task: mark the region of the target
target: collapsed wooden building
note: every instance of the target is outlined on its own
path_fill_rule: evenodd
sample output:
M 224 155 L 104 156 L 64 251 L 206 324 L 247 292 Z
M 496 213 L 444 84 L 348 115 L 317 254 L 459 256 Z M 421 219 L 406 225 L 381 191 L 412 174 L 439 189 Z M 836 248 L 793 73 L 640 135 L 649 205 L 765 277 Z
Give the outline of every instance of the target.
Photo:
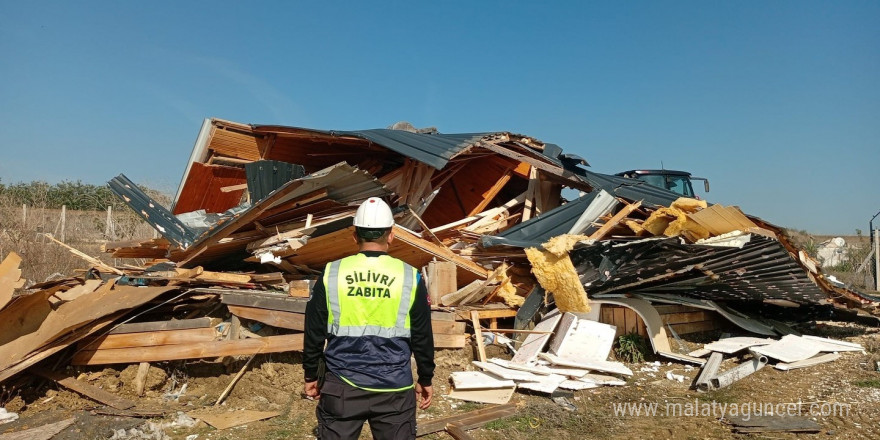
M 424 271 L 436 311 L 434 329 L 437 348 L 466 346 L 465 320 L 477 334 L 483 328 L 525 329 L 551 307 L 567 312 L 593 312 L 597 320 L 617 327 L 617 334 L 636 332 L 648 338 L 657 354 L 690 362 L 693 357 L 670 348 L 667 337 L 730 325 L 768 337 L 787 334 L 783 321 L 807 318 L 805 310 L 875 306 L 878 299 L 829 281 L 810 257 L 791 242 L 782 229 L 730 206 L 709 205 L 636 180 L 592 172 L 585 160 L 535 138 L 506 132 L 442 134 L 432 130 L 396 129 L 329 131 L 280 126 L 250 125 L 210 118 L 204 122 L 170 210 L 152 200 L 122 174 L 110 181 L 110 188 L 157 230 L 160 238 L 106 244 L 106 251 L 114 258 L 138 259 L 144 264 L 113 267 L 98 263 L 82 276 L 38 284 L 12 294 L 19 284 L 14 260 L 0 267 L 0 292 L 6 296 L 0 315 L 0 382 L 62 352 L 65 362 L 88 365 L 206 358 L 297 350 L 302 349 L 303 311 L 309 288 L 326 263 L 356 252 L 351 220 L 359 202 L 369 197 L 382 197 L 394 208 L 396 239 L 388 253 Z M 256 337 L 240 320 L 256 321 L 277 329 L 272 336 Z M 790 315 L 774 319 L 758 317 L 756 308 L 779 307 Z

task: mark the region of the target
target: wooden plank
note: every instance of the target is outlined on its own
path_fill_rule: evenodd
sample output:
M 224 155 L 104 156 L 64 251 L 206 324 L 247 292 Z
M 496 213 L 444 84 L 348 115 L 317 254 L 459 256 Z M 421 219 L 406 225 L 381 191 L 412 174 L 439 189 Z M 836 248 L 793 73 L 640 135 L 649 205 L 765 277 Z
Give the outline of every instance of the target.
M 99 279 L 93 280 L 86 280 L 84 284 L 77 286 L 63 292 L 57 292 L 52 296 L 61 301 L 71 301 L 83 295 L 91 293 L 99 288 L 103 281 Z
M 716 315 L 712 312 L 708 311 L 696 311 L 692 312 L 678 313 L 666 314 L 662 314 L 661 319 L 664 324 L 678 324 L 694 322 L 709 321 Z
M 187 413 L 190 417 L 201 420 L 219 430 L 227 429 L 232 427 L 239 426 L 258 421 L 278 416 L 280 412 L 266 412 L 242 409 L 233 411 L 220 413 L 209 410 L 198 410 Z
M 113 349 L 135 347 L 146 347 L 167 345 L 186 344 L 198 342 L 205 342 L 214 340 L 218 335 L 215 329 L 209 327 L 207 328 L 201 328 L 178 330 L 155 331 L 140 333 L 108 334 L 99 338 L 93 342 L 87 344 L 83 344 L 82 349 L 91 350 L 98 350 Z
M 475 280 L 462 288 L 442 296 L 437 303 L 432 302 L 432 304 L 440 304 L 447 306 L 456 305 L 464 299 L 470 296 L 475 292 L 481 289 L 486 284 L 484 280 Z
M 124 314 L 121 312 L 100 319 L 80 328 L 63 338 L 54 342 L 49 346 L 30 356 L 24 360 L 16 363 L 12 366 L 4 369 L 0 372 L 0 383 L 5 381 L 23 371 L 59 352 L 81 339 L 101 331 Z
M 478 146 L 512 159 L 530 164 L 534 168 L 551 173 L 551 174 L 566 178 L 572 173 L 566 171 L 562 168 L 556 166 L 511 150 L 498 145 L 487 142 L 479 142 Z
M 464 334 L 433 334 L 434 348 L 463 348 L 467 344 L 468 335 Z
M 10 252 L 0 265 L 0 309 L 4 308 L 11 300 L 15 288 L 15 284 L 20 277 L 21 273 L 19 266 L 22 260 L 15 252 Z
M 506 318 L 515 317 L 517 311 L 513 309 L 503 308 L 505 309 L 471 310 L 456 311 L 457 314 L 466 320 L 470 318 L 471 312 L 477 312 L 479 315 L 479 319 Z
M 144 394 L 146 382 L 149 370 L 150 364 L 146 362 L 140 362 L 137 373 L 135 379 L 135 391 L 137 395 L 142 397 Z
M 195 279 L 209 282 L 222 283 L 245 284 L 251 283 L 251 275 L 219 272 L 204 271 L 195 277 Z
M 195 359 L 227 356 L 246 355 L 292 351 L 301 351 L 303 347 L 303 334 L 293 334 L 262 337 L 264 338 L 206 342 L 178 345 L 173 345 L 139 348 L 126 348 L 106 350 L 83 350 L 74 355 L 72 365 L 99 365 L 125 363 L 152 362 L 172 360 Z
M 444 295 L 457 291 L 457 285 L 456 268 L 453 263 L 445 261 L 431 261 L 427 267 L 427 288 L 431 300 L 431 304 L 440 304 L 440 300 Z
M 471 436 L 467 434 L 461 426 L 456 424 L 448 424 L 445 429 L 448 434 L 456 440 L 475 440 Z
M 517 409 L 516 404 L 504 404 L 476 410 L 465 413 L 419 423 L 418 426 L 417 436 L 422 436 L 445 430 L 446 426 L 451 423 L 457 424 L 463 429 L 473 429 L 482 426 L 491 421 L 510 416 L 516 413 Z
M 283 311 L 265 309 L 242 306 L 231 305 L 227 305 L 230 312 L 238 317 L 258 321 L 271 326 L 289 329 L 293 330 L 304 331 L 305 325 L 305 315 L 301 313 L 295 313 Z
M 35 293 L 36 307 L 43 310 L 33 310 L 33 314 L 19 315 L 18 307 L 8 307 L 0 313 L 0 371 L 25 359 L 27 355 L 39 350 L 69 332 L 107 316 L 142 305 L 175 288 L 172 287 L 149 287 L 115 286 L 109 281 L 95 292 L 62 304 L 53 311 L 46 301 L 40 301 L 43 297 Z M 25 304 L 30 303 L 26 301 L 15 301 Z
M 680 324 L 672 324 L 671 327 L 676 333 L 680 335 L 715 330 L 721 328 L 721 326 L 717 321 L 713 320 L 714 321 L 707 321 L 695 322 Z
M 432 330 L 434 334 L 463 334 L 466 329 L 466 324 L 463 322 L 454 321 L 436 320 L 432 320 Z
M 236 191 L 246 190 L 248 187 L 248 183 L 243 183 L 245 184 L 240 184 L 228 186 L 221 187 L 220 190 L 221 192 L 226 193 Z
M 289 282 L 288 292 L 291 297 L 304 298 L 309 298 L 311 290 L 311 283 L 307 280 L 294 280 Z
M 135 403 L 129 400 L 108 392 L 84 382 L 79 381 L 72 377 L 68 377 L 63 374 L 43 369 L 34 369 L 33 373 L 51 380 L 62 386 L 86 397 L 115 408 L 122 409 L 128 409 L 134 407 Z
M 479 357 L 481 362 L 486 362 L 487 358 L 480 325 L 479 321 L 480 317 L 479 313 L 476 311 L 472 311 L 470 315 L 471 315 L 471 321 L 473 325 L 475 338 L 478 350 Z
M 130 323 L 126 323 L 117 326 L 108 333 L 110 334 L 138 333 L 145 332 L 194 329 L 212 327 L 212 319 L 208 317 L 201 318 L 161 321 Z
M 68 251 L 84 260 L 100 270 L 104 272 L 110 272 L 119 275 L 124 275 L 124 273 L 120 270 L 110 266 L 97 259 L 86 254 L 54 238 L 51 234 L 45 232 L 44 236 L 59 245 L 67 249 Z
M 273 310 L 297 313 L 304 313 L 307 301 L 307 298 L 298 298 L 282 295 L 262 294 L 252 291 L 222 291 L 222 303 L 228 305 L 240 306 Z
M 613 309 L 613 318 L 614 322 L 611 324 L 617 326 L 617 331 L 615 337 L 616 338 L 622 335 L 626 334 L 625 321 L 625 308 L 619 307 Z
M 615 227 L 632 212 L 641 206 L 641 200 L 625 206 L 613 216 L 601 227 L 596 231 L 590 235 L 590 239 L 600 240 L 603 238 Z
M 57 422 L 44 425 L 37 427 L 14 432 L 6 433 L 0 435 L 0 440 L 50 440 L 57 434 L 74 424 L 76 418 L 73 417 Z

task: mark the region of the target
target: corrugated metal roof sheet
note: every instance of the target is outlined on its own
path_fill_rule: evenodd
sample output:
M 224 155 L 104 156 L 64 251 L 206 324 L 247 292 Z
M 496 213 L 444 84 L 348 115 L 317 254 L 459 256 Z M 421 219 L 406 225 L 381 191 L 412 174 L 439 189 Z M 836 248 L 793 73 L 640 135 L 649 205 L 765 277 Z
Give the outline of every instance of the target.
M 669 207 L 676 200 L 682 196 L 674 192 L 654 186 L 642 181 L 616 176 L 598 173 L 573 167 L 567 167 L 568 170 L 572 171 L 582 180 L 586 182 L 592 187 L 603 189 L 614 195 L 633 201 L 638 201 L 640 200 L 649 205 Z
M 481 236 L 480 246 L 487 247 L 505 245 L 525 248 L 538 246 L 555 236 L 568 233 L 579 218 L 600 192 L 594 191 L 566 204 L 546 212 L 539 216 L 518 224 L 495 236 Z
M 296 127 L 287 127 L 260 125 L 253 126 L 255 131 L 270 131 L 281 129 L 287 131 L 294 130 L 298 132 L 343 137 L 353 137 L 363 139 L 381 146 L 405 156 L 439 169 L 443 168 L 452 157 L 484 138 L 496 135 L 507 134 L 502 132 L 443 134 L 415 133 L 401 130 L 385 129 L 373 129 L 346 131 L 336 130 L 321 130 Z
M 412 133 L 406 131 L 386 129 L 372 129 L 355 131 L 331 132 L 331 134 L 340 133 L 346 135 L 364 138 L 398 153 L 438 169 L 443 168 L 452 157 L 484 138 L 498 133 L 431 134 Z
M 571 251 L 571 257 L 589 294 L 599 294 L 634 292 L 683 294 L 706 299 L 740 301 L 761 301 L 765 299 L 783 299 L 803 304 L 820 302 L 828 298 L 777 240 L 753 234 L 742 248 L 685 244 L 677 237 L 662 239 L 649 239 L 626 243 L 605 241 Z
M 107 182 L 110 189 L 148 223 L 158 231 L 167 239 L 183 249 L 189 246 L 196 240 L 196 234 L 188 228 L 169 211 L 148 196 L 129 179 L 123 173 Z

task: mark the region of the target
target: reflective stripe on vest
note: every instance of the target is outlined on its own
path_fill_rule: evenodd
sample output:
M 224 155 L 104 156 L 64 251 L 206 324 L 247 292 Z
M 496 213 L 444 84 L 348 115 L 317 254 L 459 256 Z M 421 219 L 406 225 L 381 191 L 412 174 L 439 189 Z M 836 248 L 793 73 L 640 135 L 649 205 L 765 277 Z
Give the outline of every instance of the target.
M 401 261 L 387 255 L 369 257 L 363 254 L 359 254 L 329 263 L 325 271 L 324 281 L 328 304 L 328 333 L 337 336 L 376 336 L 388 338 L 401 337 L 410 337 L 409 312 L 413 303 L 416 286 L 416 269 Z M 345 317 L 342 310 L 346 310 Z

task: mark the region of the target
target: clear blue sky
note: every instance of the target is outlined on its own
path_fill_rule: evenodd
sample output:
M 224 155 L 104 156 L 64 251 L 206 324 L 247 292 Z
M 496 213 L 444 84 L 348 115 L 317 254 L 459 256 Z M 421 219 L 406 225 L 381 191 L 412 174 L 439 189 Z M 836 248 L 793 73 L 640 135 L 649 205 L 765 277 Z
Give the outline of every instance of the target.
M 632 168 L 680 168 L 711 179 L 710 202 L 733 205 L 775 224 L 825 234 L 854 234 L 880 207 L 880 1 L 518 2 L 379 2 L 67 1 L 53 2 L 0 0 L 0 178 L 3 182 L 79 180 L 99 184 L 122 172 L 137 182 L 172 192 L 177 186 L 203 118 L 217 117 L 245 123 L 279 124 L 325 129 L 379 128 L 404 119 L 418 126 L 437 126 L 441 132 L 514 131 L 554 143 L 589 160 L 594 171 L 611 173 Z

